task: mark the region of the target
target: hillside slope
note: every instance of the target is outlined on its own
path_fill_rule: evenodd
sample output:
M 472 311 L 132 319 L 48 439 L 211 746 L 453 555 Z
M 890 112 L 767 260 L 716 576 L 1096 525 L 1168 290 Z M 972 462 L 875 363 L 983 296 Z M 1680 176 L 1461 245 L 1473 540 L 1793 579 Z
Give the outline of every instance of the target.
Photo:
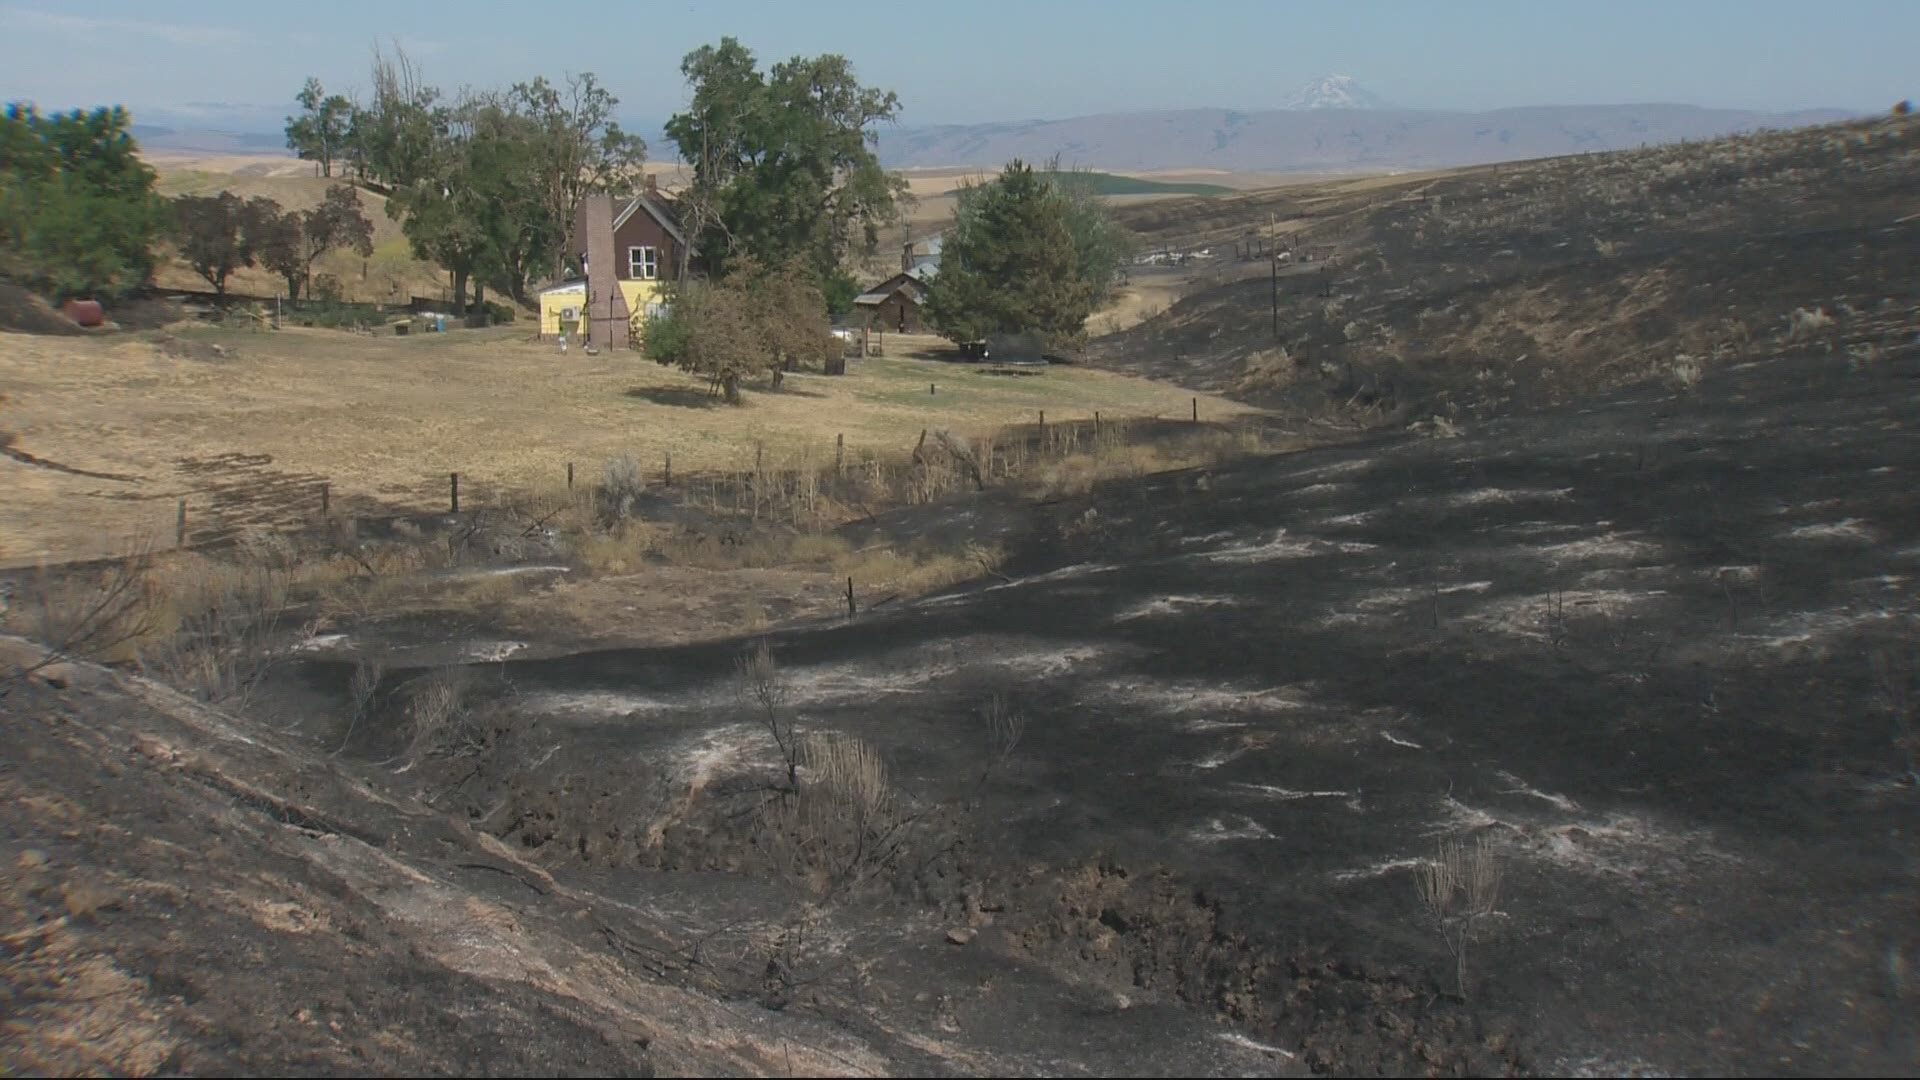
M 1403 420 L 1437 411 L 1455 419 L 1529 401 L 1552 401 L 1629 381 L 1760 358 L 1796 342 L 1814 342 L 1839 362 L 1869 363 L 1920 328 L 1920 214 L 1911 194 L 1920 182 L 1920 120 L 1889 118 L 1615 154 L 1572 157 L 1401 178 L 1307 186 L 1207 200 L 1170 200 L 1120 211 L 1154 243 L 1228 245 L 1247 232 L 1278 231 L 1281 244 L 1332 256 L 1324 262 L 1289 265 L 1278 282 L 1279 340 L 1273 333 L 1273 287 L 1265 262 L 1220 264 L 1162 316 L 1095 344 L 1098 362 L 1276 404 L 1340 412 L 1350 421 Z

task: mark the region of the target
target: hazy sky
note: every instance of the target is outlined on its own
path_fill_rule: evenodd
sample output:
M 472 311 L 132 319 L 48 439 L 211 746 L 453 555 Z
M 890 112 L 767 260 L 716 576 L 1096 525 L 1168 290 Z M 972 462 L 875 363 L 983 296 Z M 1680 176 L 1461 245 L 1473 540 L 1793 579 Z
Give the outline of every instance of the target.
M 451 3 L 338 0 L 294 7 L 247 0 L 186 0 L 163 4 L 0 0 L 0 99 L 32 99 L 49 108 L 118 101 L 136 109 L 208 102 L 247 104 L 266 117 L 286 111 L 306 74 L 318 75 L 331 91 L 361 86 L 373 42 L 398 39 L 442 88 L 502 85 L 537 75 L 593 70 L 624 101 L 620 113 L 648 125 L 662 120 L 685 100 L 677 61 L 688 49 L 734 34 L 766 61 L 833 50 L 851 57 L 863 81 L 898 91 L 907 124 L 1053 118 L 1108 111 L 1212 106 L 1271 107 L 1314 76 L 1344 72 L 1395 105 L 1479 110 L 1515 105 L 1662 101 L 1775 110 L 1831 106 L 1875 111 L 1920 92 L 1920 2 L 1638 0 L 1428 0 L 1420 3 L 1187 0 L 1177 4 L 1043 0 L 962 0 L 958 3 L 682 2 L 551 4 L 473 0 Z

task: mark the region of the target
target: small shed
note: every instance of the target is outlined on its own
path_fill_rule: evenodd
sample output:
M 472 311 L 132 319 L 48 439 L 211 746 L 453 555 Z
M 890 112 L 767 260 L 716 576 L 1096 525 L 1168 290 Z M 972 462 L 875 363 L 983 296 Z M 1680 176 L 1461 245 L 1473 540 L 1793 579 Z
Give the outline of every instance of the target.
M 540 337 L 545 338 L 556 338 L 563 333 L 577 340 L 581 335 L 587 297 L 586 284 L 582 281 L 560 284 L 541 291 L 538 295 L 540 312 Z
M 902 272 L 858 295 L 854 301 L 855 309 L 860 315 L 864 325 L 870 329 L 890 330 L 902 333 L 920 333 L 923 327 L 923 307 L 927 294 L 927 287 L 921 276 L 913 272 Z

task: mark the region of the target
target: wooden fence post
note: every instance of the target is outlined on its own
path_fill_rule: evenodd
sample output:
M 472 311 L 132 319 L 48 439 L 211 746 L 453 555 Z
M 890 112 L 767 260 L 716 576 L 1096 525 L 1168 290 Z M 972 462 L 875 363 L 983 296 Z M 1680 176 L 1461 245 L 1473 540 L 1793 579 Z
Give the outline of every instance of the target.
M 1197 396 L 1192 399 L 1192 421 L 1197 424 L 1198 421 L 1198 401 Z
M 854 618 L 856 611 L 856 606 L 853 580 L 850 575 L 847 580 L 847 590 L 846 594 L 848 611 L 847 616 L 849 620 Z
M 187 531 L 187 500 L 183 498 L 178 501 L 176 524 L 176 547 L 185 547 Z
M 459 476 L 456 470 L 455 472 L 450 472 L 450 512 L 455 514 L 459 513 Z
M 671 450 L 665 452 L 663 472 L 663 486 L 667 487 L 671 487 L 672 481 L 671 456 Z
M 330 510 L 330 483 L 326 482 L 322 482 L 320 486 L 320 493 L 321 513 L 323 518 L 329 516 Z
M 574 487 L 575 476 L 574 475 L 574 464 L 570 461 L 566 463 L 566 479 L 568 491 L 571 491 Z
M 844 433 L 839 433 L 836 437 L 836 475 L 843 475 L 844 467 Z
M 936 387 L 934 383 L 930 382 L 929 386 L 929 390 L 930 396 L 936 395 Z

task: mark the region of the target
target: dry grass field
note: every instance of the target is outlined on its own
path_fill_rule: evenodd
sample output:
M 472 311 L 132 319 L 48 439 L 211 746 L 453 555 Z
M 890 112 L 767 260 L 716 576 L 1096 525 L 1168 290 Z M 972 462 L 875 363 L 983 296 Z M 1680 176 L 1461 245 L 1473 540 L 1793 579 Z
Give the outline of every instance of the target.
M 11 398 L 0 410 L 0 431 L 11 436 L 10 457 L 0 458 L 0 566 L 106 554 L 143 528 L 172 539 L 177 500 L 185 497 L 196 522 L 208 511 L 243 520 L 258 503 L 263 524 L 283 524 L 289 508 L 314 502 L 324 481 L 337 509 L 430 511 L 447 506 L 448 472 L 461 472 L 463 503 L 476 503 L 505 490 L 561 486 L 568 461 L 595 479 L 607 458 L 629 452 L 654 476 L 671 452 L 676 475 L 751 467 L 757 448 L 772 462 L 831 462 L 836 435 L 845 434 L 848 459 L 905 456 L 924 428 L 978 436 L 1047 411 L 1050 420 L 1189 414 L 1191 394 L 1177 387 L 1099 371 L 1055 367 L 1036 374 L 996 375 L 983 366 L 940 363 L 937 340 L 888 338 L 889 356 L 854 362 L 845 378 L 794 373 L 777 393 L 757 383 L 739 408 L 718 403 L 701 380 L 628 354 L 592 357 L 529 341 L 523 328 L 380 339 L 335 331 L 291 329 L 273 333 L 177 328 L 174 333 L 60 338 L 0 333 L 0 380 Z M 1203 395 L 1203 418 L 1248 414 L 1251 407 Z

